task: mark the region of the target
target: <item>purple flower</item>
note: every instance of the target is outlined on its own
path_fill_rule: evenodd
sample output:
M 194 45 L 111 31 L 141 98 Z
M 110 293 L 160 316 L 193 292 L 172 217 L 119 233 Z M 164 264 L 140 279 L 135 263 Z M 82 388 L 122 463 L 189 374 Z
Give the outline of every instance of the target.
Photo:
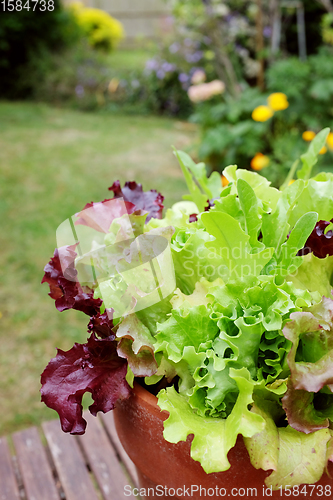
M 174 71 L 175 69 L 175 65 L 167 62 L 164 62 L 161 67 L 161 68 L 165 73 Z
M 146 63 L 146 70 L 151 71 L 157 70 L 159 67 L 159 66 L 158 62 L 154 59 L 149 59 Z
M 156 73 L 157 78 L 161 80 L 164 79 L 165 75 L 165 71 L 162 70 L 164 69 L 159 69 Z
M 191 47 L 193 45 L 193 41 L 189 38 L 185 38 L 184 43 L 185 46 L 187 47 Z
M 82 85 L 77 85 L 75 88 L 76 95 L 80 98 L 82 98 L 83 97 L 85 93 L 84 88 Z
M 201 51 L 197 51 L 191 54 L 187 54 L 185 57 L 186 61 L 190 63 L 195 63 L 199 62 L 202 58 L 203 56 L 203 52 Z
M 185 73 L 180 73 L 178 77 L 178 79 L 181 83 L 185 83 L 188 82 L 189 78 L 189 77 L 190 76 Z
M 206 45 L 210 45 L 212 41 L 211 38 L 207 37 L 209 36 L 205 36 L 203 37 L 203 41 Z
M 171 44 L 169 48 L 169 52 L 173 54 L 179 51 L 180 47 L 180 44 L 177 42 L 175 42 Z
M 272 31 L 270 26 L 265 26 L 263 30 L 263 34 L 265 38 L 269 38 L 271 37 L 271 33 Z

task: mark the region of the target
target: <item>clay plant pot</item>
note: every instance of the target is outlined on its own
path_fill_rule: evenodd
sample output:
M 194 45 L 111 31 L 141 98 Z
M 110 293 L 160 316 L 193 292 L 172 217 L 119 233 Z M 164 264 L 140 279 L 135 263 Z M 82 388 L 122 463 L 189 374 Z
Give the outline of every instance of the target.
M 330 461 L 329 470 L 330 477 L 325 473 L 313 489 L 307 485 L 306 494 L 299 494 L 295 491 L 270 491 L 264 484 L 264 480 L 272 471 L 266 472 L 260 469 L 255 469 L 251 464 L 242 437 L 239 437 L 235 447 L 229 452 L 228 456 L 231 466 L 228 471 L 209 474 L 205 473 L 199 462 L 193 460 L 190 456 L 190 446 L 193 436 L 188 436 L 187 441 L 171 444 L 163 439 L 163 421 L 167 419 L 169 412 L 161 411 L 157 405 L 157 398 L 139 385 L 135 383 L 133 393 L 130 398 L 119 403 L 114 411 L 116 428 L 120 439 L 125 450 L 136 466 L 141 488 L 145 488 L 143 497 L 164 499 L 169 498 L 180 499 L 189 498 L 196 499 L 209 498 L 215 500 L 225 497 L 266 499 L 271 498 L 284 498 L 298 496 L 302 498 L 333 498 L 333 463 Z

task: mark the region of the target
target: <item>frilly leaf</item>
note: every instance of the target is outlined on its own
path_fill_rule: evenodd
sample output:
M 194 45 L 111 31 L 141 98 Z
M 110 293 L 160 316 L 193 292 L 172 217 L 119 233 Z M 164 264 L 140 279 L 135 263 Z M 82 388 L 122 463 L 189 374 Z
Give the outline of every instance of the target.
M 130 394 L 130 389 L 125 379 L 127 370 L 127 362 L 119 357 L 116 350 L 116 342 L 112 339 L 97 340 L 93 333 L 86 344 L 76 344 L 67 352 L 58 349 L 56 357 L 51 360 L 45 369 L 41 377 L 42 389 L 41 387 L 42 400 L 47 406 L 58 412 L 63 431 L 73 434 L 84 434 L 87 422 L 82 418 L 82 397 L 85 392 L 90 392 L 95 402 L 89 407 L 90 412 L 95 416 L 99 410 L 105 413 L 113 409 L 118 400 L 128 398 Z
M 149 331 L 137 317 L 134 313 L 132 315 L 125 317 L 119 326 L 116 335 L 120 341 L 117 348 L 118 355 L 123 358 L 127 359 L 129 365 L 134 375 L 141 377 L 149 377 L 156 373 L 158 366 L 154 354 L 154 340 Z
M 248 405 L 252 403 L 253 384 L 247 371 L 244 367 L 240 370 L 231 370 L 230 376 L 235 379 L 239 390 L 239 395 L 232 411 L 227 419 L 213 418 L 209 417 L 203 418 L 195 414 L 189 405 L 185 397 L 178 394 L 173 387 L 161 391 L 158 396 L 158 404 L 161 409 L 168 411 L 170 415 L 164 424 L 164 438 L 168 441 L 174 443 L 185 440 L 189 434 L 194 434 L 191 449 L 191 457 L 200 462 L 206 473 L 223 471 L 229 469 L 230 465 L 227 456 L 230 449 L 235 445 L 238 434 L 249 437 L 261 431 L 265 424 L 263 418 L 248 410 Z

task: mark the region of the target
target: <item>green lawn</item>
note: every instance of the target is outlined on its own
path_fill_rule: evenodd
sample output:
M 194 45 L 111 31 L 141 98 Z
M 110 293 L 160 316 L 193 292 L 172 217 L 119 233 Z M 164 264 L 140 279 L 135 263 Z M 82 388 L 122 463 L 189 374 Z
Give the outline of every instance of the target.
M 61 222 L 81 209 L 89 201 L 99 201 L 109 196 L 108 188 L 116 179 L 141 181 L 146 189 L 158 189 L 166 198 L 166 207 L 178 200 L 186 189 L 179 167 L 171 152 L 171 145 L 185 149 L 194 138 L 195 132 L 188 130 L 186 124 L 162 118 L 87 114 L 65 110 L 54 109 L 41 105 L 2 102 L 0 106 L 0 168 L 1 176 L 0 215 L 1 221 L 0 244 L 1 267 L 0 280 L 0 435 L 55 417 L 55 413 L 39 402 L 40 374 L 51 357 L 55 355 L 55 348 L 69 349 L 75 341 L 85 341 L 88 317 L 76 311 L 57 312 L 52 299 L 48 297 L 48 285 L 40 285 L 44 267 L 56 247 L 55 230 Z

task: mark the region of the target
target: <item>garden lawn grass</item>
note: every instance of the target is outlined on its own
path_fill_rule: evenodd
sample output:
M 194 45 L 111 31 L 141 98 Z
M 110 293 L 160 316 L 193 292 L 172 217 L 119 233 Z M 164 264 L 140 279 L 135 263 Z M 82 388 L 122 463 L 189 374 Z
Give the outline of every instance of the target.
M 135 180 L 142 183 L 145 190 L 158 189 L 167 199 L 166 207 L 177 201 L 186 190 L 180 170 L 170 147 L 185 148 L 193 141 L 195 133 L 179 122 L 164 118 L 90 114 L 50 108 L 43 105 L 0 102 L 0 255 L 1 259 L 0 290 L 0 435 L 57 417 L 56 413 L 40 402 L 40 375 L 47 363 L 56 353 L 56 346 L 66 351 L 76 342 L 84 342 L 87 337 L 86 327 L 89 318 L 82 313 L 71 310 L 60 313 L 56 310 L 53 299 L 48 296 L 48 284 L 40 285 L 45 265 L 53 254 L 56 243 L 56 229 L 63 221 L 83 208 L 87 202 L 104 200 L 111 194 L 107 188 L 116 180 Z

